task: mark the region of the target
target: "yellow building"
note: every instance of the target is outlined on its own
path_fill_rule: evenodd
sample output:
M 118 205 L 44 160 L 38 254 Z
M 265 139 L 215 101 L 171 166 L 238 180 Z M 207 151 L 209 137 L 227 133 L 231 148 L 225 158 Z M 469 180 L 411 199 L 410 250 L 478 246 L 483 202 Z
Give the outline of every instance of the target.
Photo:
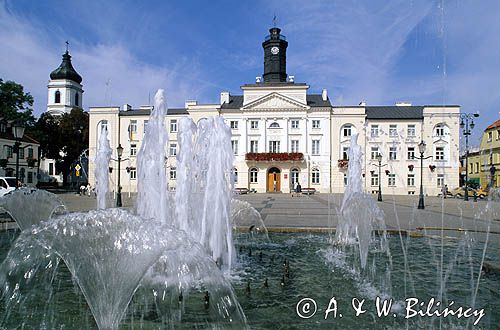
M 486 128 L 483 134 L 480 145 L 479 155 L 474 158 L 473 163 L 469 158 L 469 174 L 471 169 L 471 164 L 475 164 L 473 169 L 475 173 L 479 173 L 480 183 L 482 187 L 490 186 L 497 187 L 500 185 L 499 177 L 500 163 L 500 120 L 497 120 Z

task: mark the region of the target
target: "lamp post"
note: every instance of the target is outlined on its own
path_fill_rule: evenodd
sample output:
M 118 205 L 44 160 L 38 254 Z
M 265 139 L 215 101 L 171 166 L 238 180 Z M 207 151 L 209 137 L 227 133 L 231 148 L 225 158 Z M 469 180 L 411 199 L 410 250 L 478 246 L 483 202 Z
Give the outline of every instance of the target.
M 16 185 L 15 189 L 18 189 L 19 175 L 19 153 L 21 142 L 20 142 L 24 134 L 25 127 L 23 123 L 19 121 L 16 121 L 13 126 L 12 128 L 13 134 L 15 141 L 14 147 L 14 151 L 16 154 Z
M 418 146 L 420 154 L 420 157 L 416 158 L 421 160 L 421 171 L 420 176 L 421 176 L 419 200 L 418 209 L 425 209 L 424 199 L 423 188 L 423 160 L 426 159 L 430 158 L 433 156 L 424 157 L 426 146 L 425 142 L 422 139 Z
M 378 176 L 378 196 L 377 200 L 380 202 L 384 201 L 383 200 L 382 198 L 381 183 L 381 168 L 387 165 L 388 164 L 381 164 L 382 160 L 382 156 L 379 152 L 376 157 L 377 161 L 378 161 L 378 165 L 375 164 L 374 166 L 378 167 L 379 171 Z
M 117 161 L 118 165 L 118 171 L 117 176 L 118 174 L 117 183 L 118 187 L 117 188 L 117 195 L 116 206 L 118 207 L 122 207 L 121 189 L 120 178 L 120 167 L 121 159 L 123 152 L 123 148 L 120 143 L 117 148 L 117 155 L 118 157 Z
M 466 146 L 465 145 L 466 152 L 465 161 L 466 159 L 466 164 L 465 169 L 466 167 L 465 185 L 464 200 L 467 201 L 469 200 L 468 195 L 468 155 L 469 151 L 468 150 L 468 136 L 471 135 L 471 131 L 474 127 L 475 126 L 473 117 L 479 117 L 479 113 L 470 114 L 472 113 L 465 113 L 460 115 L 461 120 L 460 123 L 460 127 L 462 130 L 463 135 L 465 136 L 465 140 Z M 469 123 L 470 120 L 470 125 Z

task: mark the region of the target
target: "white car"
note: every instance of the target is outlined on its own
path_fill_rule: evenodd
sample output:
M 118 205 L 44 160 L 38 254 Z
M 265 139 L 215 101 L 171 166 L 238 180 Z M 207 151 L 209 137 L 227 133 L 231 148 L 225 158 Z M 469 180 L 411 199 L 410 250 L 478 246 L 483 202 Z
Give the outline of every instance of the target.
M 16 182 L 16 178 L 14 177 L 0 177 L 0 197 L 14 190 L 15 190 Z

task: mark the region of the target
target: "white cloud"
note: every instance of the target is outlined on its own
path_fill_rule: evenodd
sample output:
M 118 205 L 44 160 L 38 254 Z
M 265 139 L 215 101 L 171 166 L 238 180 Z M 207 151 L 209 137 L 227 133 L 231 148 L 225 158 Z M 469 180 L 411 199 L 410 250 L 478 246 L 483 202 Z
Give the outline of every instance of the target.
M 155 91 L 159 88 L 166 89 L 167 101 L 170 107 L 183 107 L 185 99 L 204 98 L 209 84 L 205 83 L 200 68 L 194 59 L 180 58 L 169 62 L 174 64 L 159 66 L 146 63 L 137 58 L 126 48 L 117 44 L 107 44 L 87 45 L 82 41 L 72 42 L 70 51 L 73 65 L 83 78 L 84 96 L 84 107 L 95 106 L 130 104 L 137 107 L 148 103 L 149 93 L 152 101 Z M 47 84 L 50 72 L 59 66 L 64 49 L 60 46 L 54 48 L 48 31 L 36 26 L 36 23 L 18 17 L 9 12 L 4 6 L 0 6 L 0 58 L 0 71 L 4 80 L 13 80 L 24 85 L 26 91 L 30 92 L 35 98 L 35 114 L 38 115 L 46 109 L 47 97 Z

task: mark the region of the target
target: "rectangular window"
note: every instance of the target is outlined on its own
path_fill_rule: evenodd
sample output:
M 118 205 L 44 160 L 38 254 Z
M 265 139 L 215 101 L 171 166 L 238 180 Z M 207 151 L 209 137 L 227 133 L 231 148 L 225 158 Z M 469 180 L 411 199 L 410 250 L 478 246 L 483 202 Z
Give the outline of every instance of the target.
M 312 140 L 312 155 L 319 155 L 320 153 L 320 140 Z
M 500 140 L 500 130 L 497 130 L 497 140 Z
M 397 147 L 390 147 L 389 150 L 389 159 L 392 160 L 397 160 Z
M 320 182 L 320 174 L 318 170 L 313 170 L 312 173 L 311 180 L 312 184 L 319 184 Z
M 493 137 L 493 132 L 488 132 L 488 142 L 491 142 Z
M 258 172 L 256 168 L 250 170 L 250 183 L 257 183 L 258 176 Z
M 27 173 L 27 183 L 33 183 L 33 172 L 29 171 Z
M 436 127 L 436 136 L 440 136 L 441 137 L 445 135 L 445 133 L 444 126 L 440 125 Z
M 299 120 L 291 120 L 291 129 L 298 129 L 299 127 Z
M 349 151 L 349 147 L 345 146 L 344 145 L 342 152 L 342 159 L 344 160 L 348 160 L 349 158 L 348 159 Z
M 251 129 L 258 129 L 258 124 L 260 123 L 256 120 L 251 120 L 250 125 Z
M 436 147 L 436 151 L 435 158 L 437 160 L 442 160 L 446 159 L 444 157 L 444 147 Z
M 415 137 L 416 135 L 416 130 L 415 125 L 408 125 L 407 130 L 407 136 L 410 137 Z
M 177 146 L 174 142 L 173 144 L 170 144 L 170 156 L 176 156 L 177 152 L 176 153 Z
M 49 170 L 48 168 L 49 175 L 52 175 L 50 176 L 54 175 L 54 165 L 53 163 L 49 163 Z
M 135 138 L 135 134 L 137 133 L 137 120 L 132 120 L 130 121 L 129 132 L 129 139 L 132 140 Z
M 131 180 L 135 180 L 137 177 L 137 172 L 136 168 L 131 168 L 130 171 L 130 178 Z
M 251 140 L 250 143 L 250 152 L 253 153 L 257 153 L 258 151 L 258 141 L 256 140 Z
M 372 160 L 376 160 L 379 153 L 379 148 L 377 147 L 371 147 L 371 158 Z
M 236 155 L 238 154 L 238 140 L 233 140 L 231 141 L 231 145 L 233 152 L 233 154 Z
M 437 187 L 443 187 L 444 185 L 444 174 L 438 174 L 437 177 Z
M 476 165 L 476 171 L 474 172 L 479 173 L 479 167 L 480 169 L 479 162 L 477 162 Z
M 371 137 L 378 137 L 379 135 L 379 126 L 377 125 L 371 125 Z
M 13 147 L 11 146 L 5 146 L 7 155 L 7 158 L 12 158 L 13 156 Z
M 238 121 L 230 121 L 230 125 L 231 129 L 238 129 Z
M 408 147 L 407 152 L 407 156 L 409 161 L 410 160 L 415 159 L 415 147 Z
M 312 128 L 315 129 L 319 129 L 320 127 L 320 120 L 312 120 Z
M 33 148 L 28 148 L 28 158 L 34 158 L 34 153 Z
M 392 137 L 396 137 L 398 136 L 397 129 L 397 125 L 395 125 L 391 124 L 389 127 L 389 136 Z
M 415 186 L 415 174 L 408 174 L 407 181 L 407 185 L 410 186 Z
M 350 137 L 352 132 L 352 126 L 350 125 L 344 125 L 342 132 L 343 137 Z
M 272 153 L 279 153 L 280 151 L 280 141 L 269 141 L 269 152 Z
M 145 134 L 148 122 L 148 120 L 146 120 L 144 121 L 144 125 L 143 136 Z
M 291 140 L 291 150 L 289 150 L 293 153 L 298 153 L 299 151 L 299 140 Z
M 25 155 L 24 156 L 25 152 L 24 154 L 24 148 L 20 148 L 18 149 L 19 151 L 19 157 L 20 159 L 24 159 Z
M 388 186 L 395 186 L 396 184 L 396 179 L 395 174 L 389 174 L 388 177 Z
M 379 178 L 378 173 L 373 172 L 371 175 L 371 186 L 378 186 L 379 184 Z
M 177 121 L 176 119 L 172 119 L 171 121 L 170 119 L 170 132 L 172 133 L 177 132 Z
M 473 165 L 475 164 L 471 163 L 468 165 L 470 165 L 470 169 L 469 173 L 472 174 L 473 172 Z
M 137 154 L 137 144 L 131 144 L 130 147 L 130 156 L 136 156 Z
M 170 179 L 172 180 L 176 180 L 176 168 L 174 167 L 173 166 L 170 170 Z

